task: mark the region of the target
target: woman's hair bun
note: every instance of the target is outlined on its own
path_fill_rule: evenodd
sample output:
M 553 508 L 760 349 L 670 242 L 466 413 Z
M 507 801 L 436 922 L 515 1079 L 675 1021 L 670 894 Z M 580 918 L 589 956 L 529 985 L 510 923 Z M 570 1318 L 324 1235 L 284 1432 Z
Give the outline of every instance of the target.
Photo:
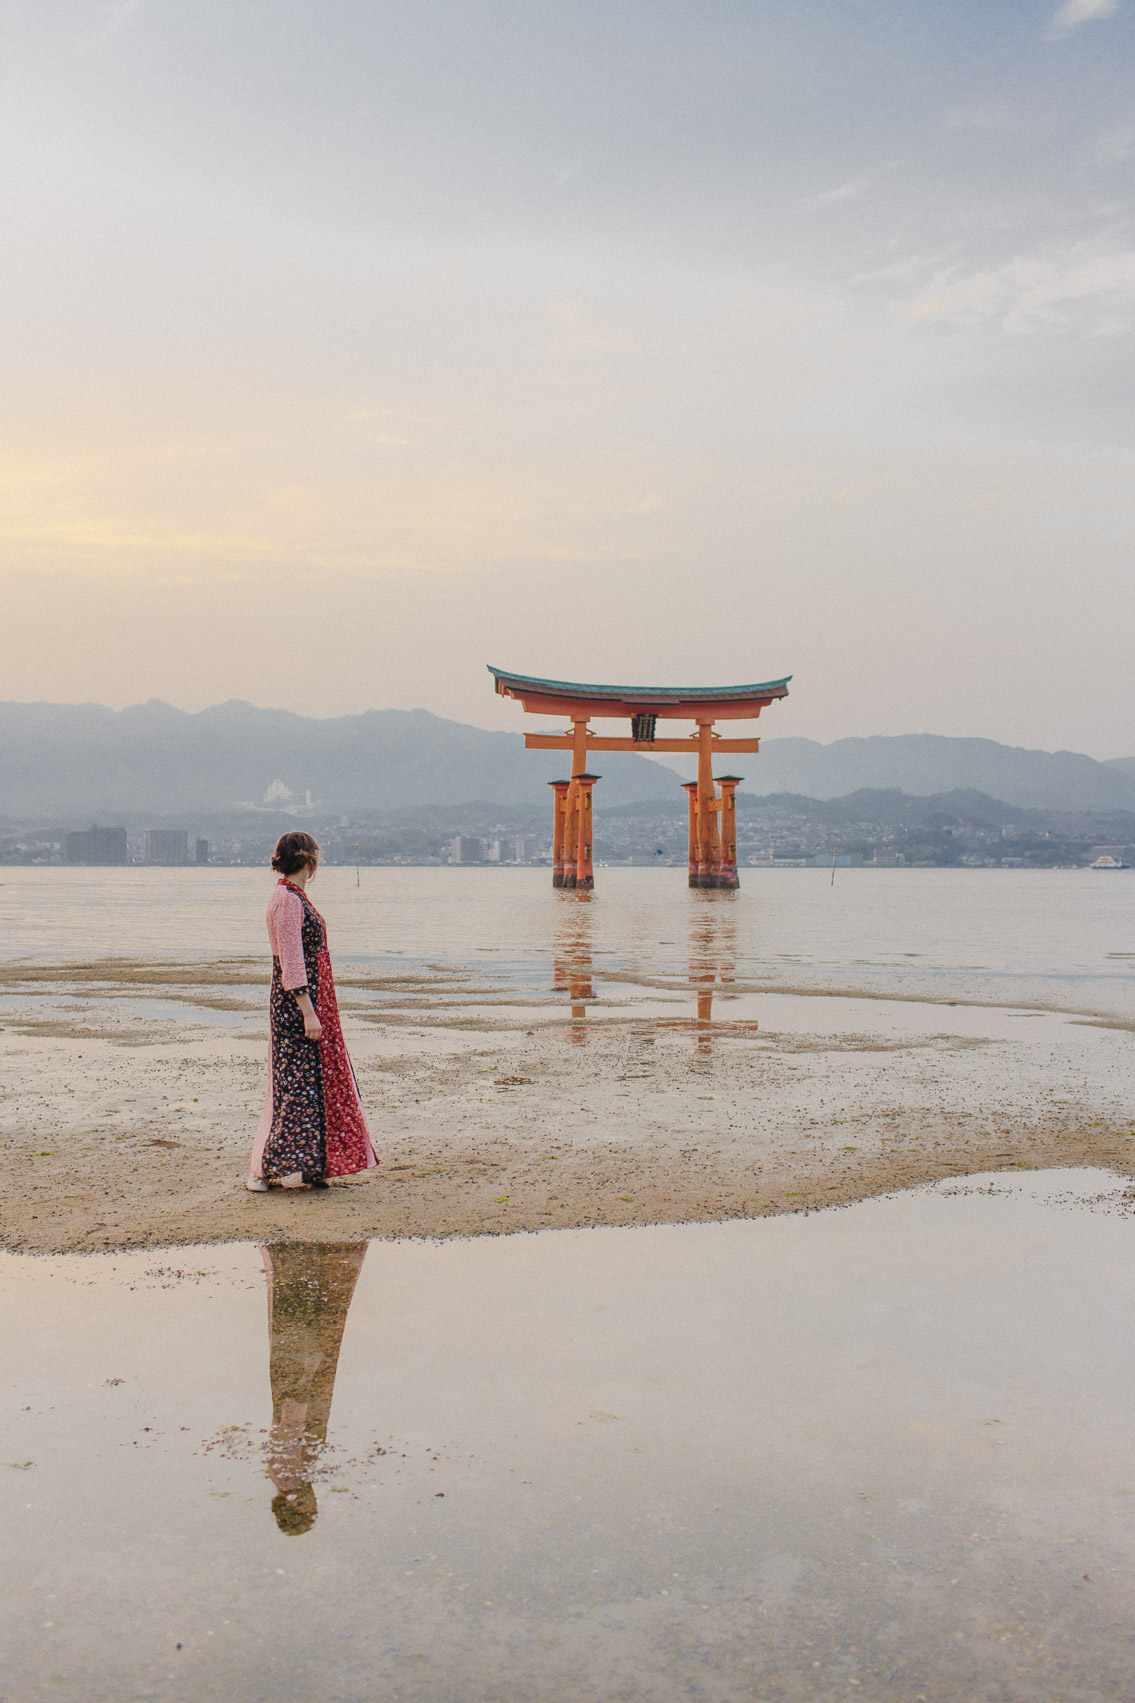
M 293 875 L 318 857 L 319 847 L 312 835 L 299 831 L 290 831 L 280 837 L 271 861 L 271 867 L 285 877 Z

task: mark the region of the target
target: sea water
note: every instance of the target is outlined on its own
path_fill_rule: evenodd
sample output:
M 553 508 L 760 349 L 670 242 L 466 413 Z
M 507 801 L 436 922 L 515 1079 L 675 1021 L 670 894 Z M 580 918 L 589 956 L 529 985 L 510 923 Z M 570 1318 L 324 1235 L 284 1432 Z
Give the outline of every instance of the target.
M 825 871 L 744 869 L 739 893 L 691 892 L 678 869 L 600 869 L 594 894 L 556 893 L 546 869 L 405 867 L 321 868 L 310 894 L 327 918 L 336 970 L 457 976 L 471 998 L 486 992 L 546 994 L 560 966 L 584 962 L 597 980 L 679 989 L 705 976 L 725 977 L 735 989 L 864 994 L 886 998 L 1039 1006 L 1127 1020 L 1135 1018 L 1135 872 L 857 869 Z M 186 962 L 265 959 L 264 911 L 273 878 L 270 871 L 222 867 L 87 869 L 8 866 L 0 874 L 0 962 L 71 963 L 108 959 Z
M 215 1248 L 41 1259 L 2 1255 L 0 1442 L 0 1694 L 7 1702 L 114 1703 L 153 1698 L 202 1703 L 366 1703 L 388 1698 L 427 1703 L 734 1703 L 871 1699 L 873 1703 L 1099 1703 L 1135 1695 L 1129 1609 L 1135 1581 L 1135 1222 L 1128 1183 L 1099 1171 L 965 1179 L 836 1211 L 723 1225 L 555 1232 L 467 1241 Z

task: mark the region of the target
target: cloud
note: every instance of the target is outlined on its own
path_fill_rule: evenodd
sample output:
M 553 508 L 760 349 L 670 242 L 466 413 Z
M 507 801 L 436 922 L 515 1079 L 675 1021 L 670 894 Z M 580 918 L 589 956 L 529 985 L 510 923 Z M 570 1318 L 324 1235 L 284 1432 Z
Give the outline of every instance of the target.
M 964 273 L 957 269 L 940 272 L 925 291 L 904 305 L 908 320 L 958 324 L 997 323 L 1010 332 L 1029 333 L 1073 330 L 1091 335 L 1128 331 L 1135 322 L 1135 250 L 1093 251 L 1079 244 L 1063 255 L 1024 254 L 998 267 Z
M 876 173 L 869 173 L 824 192 L 818 194 L 809 199 L 808 205 L 819 206 L 834 204 L 853 199 L 865 193 L 874 184 Z
M 882 163 L 856 178 L 846 181 L 828 190 L 813 195 L 804 202 L 805 207 L 816 208 L 838 204 L 858 198 L 875 186 L 883 174 L 894 169 L 898 163 L 897 159 Z
M 1050 36 L 1056 37 L 1069 34 L 1082 24 L 1114 16 L 1118 10 L 1118 0 L 1066 0 L 1053 17 L 1050 27 Z

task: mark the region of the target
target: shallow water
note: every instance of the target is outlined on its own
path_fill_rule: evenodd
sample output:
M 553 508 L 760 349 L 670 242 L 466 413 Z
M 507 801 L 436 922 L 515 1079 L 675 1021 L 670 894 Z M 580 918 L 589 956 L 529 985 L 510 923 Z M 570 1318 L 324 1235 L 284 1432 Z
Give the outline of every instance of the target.
M 135 1699 L 431 1699 L 876 1699 L 883 1703 L 1126 1699 L 1135 1687 L 1128 1618 L 1135 1575 L 1135 1357 L 1131 1353 L 1135 1247 L 1128 1183 L 1096 1171 L 973 1179 L 819 1214 L 722 1225 L 548 1233 L 472 1241 L 271 1248 L 272 1304 L 254 1247 L 43 1259 L 0 1256 L 4 1366 L 1 1697 L 97 1703 Z
M 1030 1005 L 1135 1019 L 1135 877 L 1079 871 L 839 870 L 834 888 L 826 870 L 744 870 L 739 894 L 689 892 L 683 870 L 600 869 L 594 895 L 556 894 L 545 869 L 365 869 L 357 886 L 353 869 L 324 868 L 311 892 L 327 917 L 337 972 L 388 976 L 404 1009 L 466 1008 L 491 1000 L 594 1003 L 662 995 L 774 989 Z M 117 957 L 132 961 L 214 962 L 264 958 L 263 911 L 273 877 L 251 869 L 5 869 L 0 880 L 0 949 L 3 959 L 47 964 Z

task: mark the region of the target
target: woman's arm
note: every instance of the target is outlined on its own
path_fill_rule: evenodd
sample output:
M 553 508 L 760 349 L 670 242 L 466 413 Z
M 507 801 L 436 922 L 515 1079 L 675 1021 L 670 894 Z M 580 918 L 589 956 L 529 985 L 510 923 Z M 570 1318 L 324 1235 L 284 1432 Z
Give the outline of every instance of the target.
M 306 986 L 301 989 L 293 990 L 293 995 L 303 1015 L 305 1035 L 311 1041 L 318 1042 L 322 1037 L 322 1030 L 321 1025 L 313 1007 L 309 992 Z
M 321 1026 L 314 1010 L 307 984 L 307 971 L 303 953 L 302 932 L 304 906 L 298 895 L 288 889 L 280 888 L 276 924 L 282 983 L 285 990 L 292 994 L 303 1015 L 305 1035 L 309 1040 L 319 1041 L 322 1034 Z

